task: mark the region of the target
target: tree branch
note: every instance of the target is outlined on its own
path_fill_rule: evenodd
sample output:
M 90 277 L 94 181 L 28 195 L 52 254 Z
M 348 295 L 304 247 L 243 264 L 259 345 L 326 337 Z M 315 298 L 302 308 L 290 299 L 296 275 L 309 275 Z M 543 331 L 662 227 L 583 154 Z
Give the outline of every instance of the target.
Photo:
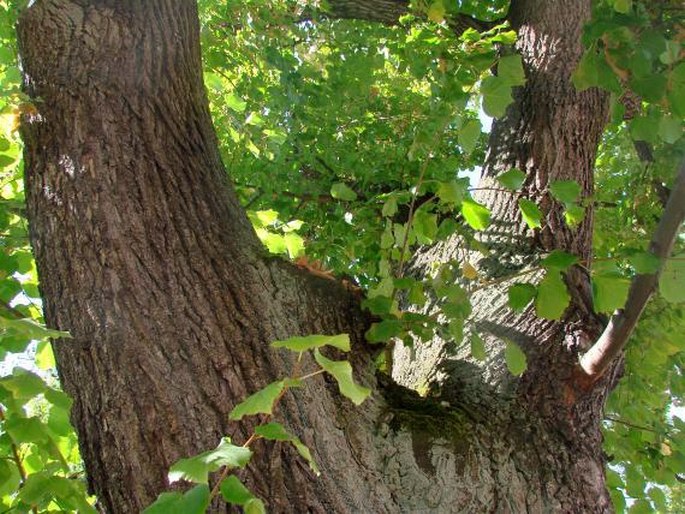
M 580 361 L 580 366 L 593 383 L 600 377 L 615 357 L 621 352 L 634 329 L 639 318 L 643 311 L 648 300 L 656 289 L 659 277 L 663 269 L 663 264 L 672 251 L 679 230 L 685 218 L 685 159 L 681 164 L 677 178 L 665 208 L 664 212 L 651 241 L 649 251 L 658 257 L 662 263 L 657 273 L 637 275 L 633 280 L 624 309 L 615 312 L 603 333 L 587 353 L 583 355 Z
M 328 16 L 335 19 L 356 19 L 377 22 L 391 25 L 396 23 L 401 16 L 409 12 L 409 0 L 328 0 L 330 10 Z M 476 19 L 467 15 L 458 15 L 447 18 L 448 25 L 459 35 L 467 29 L 472 28 L 479 31 L 489 30 L 498 24 L 503 20 L 498 20 L 490 22 Z

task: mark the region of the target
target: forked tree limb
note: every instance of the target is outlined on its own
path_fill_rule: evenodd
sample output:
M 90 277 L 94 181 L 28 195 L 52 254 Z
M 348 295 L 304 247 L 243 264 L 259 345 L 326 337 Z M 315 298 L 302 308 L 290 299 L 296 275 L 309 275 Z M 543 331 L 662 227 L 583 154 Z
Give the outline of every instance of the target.
M 649 299 L 656 289 L 665 261 L 670 255 L 680 228 L 685 218 L 685 159 L 681 165 L 674 185 L 660 221 L 650 243 L 649 251 L 660 259 L 661 265 L 655 273 L 638 275 L 633 279 L 625 306 L 622 310 L 616 311 L 602 334 L 594 344 L 582 357 L 580 361 L 581 368 L 592 382 L 599 378 L 625 346 L 637 323 Z

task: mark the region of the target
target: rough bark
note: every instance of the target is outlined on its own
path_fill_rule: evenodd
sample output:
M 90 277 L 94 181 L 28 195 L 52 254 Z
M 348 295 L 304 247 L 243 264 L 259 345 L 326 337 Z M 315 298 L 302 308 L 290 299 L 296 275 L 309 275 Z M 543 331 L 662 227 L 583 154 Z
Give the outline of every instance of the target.
M 604 485 L 600 427 L 605 398 L 620 372 L 620 358 L 615 361 L 603 379 L 589 392 L 576 380 L 579 356 L 600 336 L 604 323 L 593 313 L 590 281 L 583 267 L 573 267 L 564 275 L 571 294 L 571 303 L 560 322 L 538 319 L 532 306 L 518 315 L 507 306 L 507 289 L 514 281 L 539 282 L 541 273 L 503 281 L 535 264 L 536 256 L 557 249 L 572 253 L 586 264 L 592 257 L 592 205 L 579 227 L 569 227 L 564 220 L 562 206 L 549 195 L 548 185 L 556 180 L 576 180 L 582 187 L 582 199 L 592 196 L 595 152 L 607 117 L 607 94 L 595 89 L 578 94 L 570 79 L 583 50 L 580 40 L 583 25 L 590 15 L 590 2 L 569 3 L 526 0 L 512 3 L 509 19 L 519 36 L 516 48 L 523 58 L 527 82 L 515 95 L 516 100 L 502 119 L 494 121 L 478 199 L 490 209 L 493 221 L 490 229 L 481 236 L 481 242 L 488 248 L 489 256 L 464 250 L 464 241 L 456 238 L 415 255 L 413 272 L 420 274 L 434 262 L 469 261 L 476 265 L 483 281 L 502 280 L 500 284 L 482 289 L 471 297 L 473 307 L 468 332 L 478 334 L 485 342 L 490 356 L 484 364 L 471 359 L 468 345 L 457 347 L 454 341 L 437 340 L 411 353 L 398 348 L 394 376 L 402 383 L 411 386 L 430 384 L 434 391 L 458 385 L 485 382 L 550 427 L 565 435 L 574 455 L 573 465 L 575 477 L 594 477 L 592 487 L 579 486 L 571 496 L 575 498 L 574 512 L 588 509 L 611 509 Z M 506 369 L 504 354 L 507 341 L 516 342 L 527 354 L 528 370 L 518 381 Z M 534 200 L 544 213 L 541 229 L 529 230 L 522 219 L 517 204 L 519 197 Z M 513 194 L 502 190 L 495 177 L 514 167 L 527 173 L 521 193 Z
M 22 16 L 19 31 L 27 91 L 35 99 L 39 112 L 24 119 L 26 190 L 31 231 L 49 325 L 72 333 L 73 339 L 56 343 L 58 366 L 64 388 L 75 398 L 73 413 L 90 484 L 104 512 L 138 512 L 166 486 L 165 473 L 174 460 L 215 446 L 220 436 L 229 432 L 241 443 L 250 427 L 228 423 L 227 414 L 241 398 L 290 370 L 290 356 L 268 350 L 269 341 L 299 334 L 349 332 L 353 337 L 358 378 L 374 389 L 375 397 L 361 409 L 353 409 L 326 380 L 313 383 L 285 402 L 279 415 L 313 450 L 323 475 L 316 480 L 289 449 L 262 444 L 245 478 L 273 512 L 547 512 L 598 512 L 610 509 L 603 481 L 599 421 L 606 383 L 591 395 L 577 396 L 568 383 L 581 333 L 597 331 L 589 311 L 586 276 L 570 275 L 575 301 L 563 323 L 540 322 L 529 312 L 515 319 L 495 297 L 477 313 L 495 345 L 499 330 L 521 342 L 529 353 L 529 371 L 521 381 L 501 387 L 501 380 L 448 380 L 438 401 L 422 399 L 392 384 L 377 383 L 361 341 L 368 322 L 358 307 L 358 300 L 341 286 L 265 256 L 229 184 L 218 154 L 202 83 L 196 5 L 186 0 L 39 0 Z M 499 220 L 523 238 L 527 249 L 564 248 L 589 257 L 591 217 L 576 231 L 565 227 L 544 189 L 551 178 L 576 178 L 590 194 L 594 152 L 603 122 L 604 98 L 596 90 L 577 95 L 568 79 L 580 52 L 580 26 L 589 16 L 589 2 L 528 1 L 517 3 L 511 12 L 530 79 L 505 119 L 494 126 L 486 177 L 515 165 L 528 172 L 526 193 L 546 206 L 548 225 L 540 234 L 528 235 L 512 212 L 511 197 L 484 197 Z M 421 257 L 431 259 L 449 247 Z M 499 236 L 489 243 L 509 244 Z

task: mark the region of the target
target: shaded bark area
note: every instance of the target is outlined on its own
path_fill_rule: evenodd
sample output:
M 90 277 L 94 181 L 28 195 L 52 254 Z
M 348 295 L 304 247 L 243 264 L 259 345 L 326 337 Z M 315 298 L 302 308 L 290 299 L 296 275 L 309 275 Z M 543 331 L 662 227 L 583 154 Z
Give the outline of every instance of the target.
M 485 298 L 476 312 L 493 346 L 506 333 L 529 352 L 529 373 L 520 381 L 502 381 L 501 360 L 491 361 L 488 379 L 450 358 L 436 399 L 424 399 L 392 384 L 377 384 L 362 336 L 369 323 L 354 296 L 336 282 L 322 279 L 265 255 L 233 193 L 217 151 L 201 77 L 196 5 L 185 0 L 126 1 L 39 0 L 23 14 L 19 30 L 27 89 L 39 111 L 24 120 L 26 188 L 31 231 L 49 325 L 72 333 L 74 339 L 55 344 L 62 384 L 75 400 L 73 413 L 90 484 L 105 512 L 138 512 L 166 487 L 166 471 L 176 459 L 213 447 L 226 432 L 242 443 L 251 426 L 228 424 L 228 411 L 245 396 L 292 369 L 292 357 L 268 350 L 269 341 L 309 333 L 350 333 L 355 344 L 354 364 L 360 380 L 375 390 L 375 397 L 359 410 L 340 398 L 330 380 L 312 383 L 284 402 L 279 415 L 313 450 L 323 476 L 316 480 L 290 449 L 267 443 L 257 444 L 255 460 L 243 477 L 273 512 L 513 512 L 532 511 L 597 512 L 609 509 L 599 452 L 599 415 L 606 386 L 593 396 L 575 398 L 566 387 L 577 345 L 572 320 L 590 332 L 586 276 L 570 277 L 578 292 L 564 324 L 540 321 L 529 311 L 519 318 L 504 309 L 502 296 Z M 589 195 L 593 154 L 603 121 L 604 100 L 599 92 L 575 93 L 567 78 L 579 53 L 579 27 L 589 15 L 589 3 L 527 2 L 516 3 L 511 18 L 519 29 L 529 80 L 508 115 L 494 126 L 486 175 L 491 177 L 513 165 L 528 171 L 528 197 L 549 202 L 545 185 L 555 178 L 577 178 Z M 530 235 L 511 214 L 512 198 L 485 197 L 495 216 L 530 249 L 566 248 L 589 255 L 590 220 L 573 232 L 560 221 L 558 205 L 546 204 L 549 230 Z M 449 244 L 418 256 L 417 264 L 451 255 Z M 508 244 L 501 234 L 491 233 L 487 244 Z M 437 344 L 439 360 L 448 358 L 445 346 Z M 387 1 L 388 10 L 405 3 Z

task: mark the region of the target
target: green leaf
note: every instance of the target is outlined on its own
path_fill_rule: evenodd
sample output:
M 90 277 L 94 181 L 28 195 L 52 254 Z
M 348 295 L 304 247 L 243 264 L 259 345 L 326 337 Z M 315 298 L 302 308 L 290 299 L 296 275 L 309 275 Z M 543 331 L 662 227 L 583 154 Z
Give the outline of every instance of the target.
M 97 514 L 96 510 L 87 500 L 86 492 L 82 482 L 55 475 L 42 471 L 28 476 L 26 481 L 19 491 L 18 497 L 21 501 L 31 505 L 46 507 L 53 501 L 63 509 L 86 514 Z M 39 510 L 48 512 L 48 508 Z
M 35 374 L 17 366 L 12 372 L 12 375 L 4 377 L 0 380 L 0 386 L 9 391 L 16 400 L 23 401 L 27 400 L 45 392 L 48 388 L 42 378 Z
M 38 343 L 36 353 L 35 360 L 36 364 L 39 369 L 48 370 L 52 369 L 56 366 L 54 355 L 52 349 L 51 343 L 48 341 L 42 341 Z
M 304 253 L 304 239 L 300 236 L 294 233 L 288 233 L 283 236 L 283 240 L 289 257 L 293 259 Z
M 503 117 L 506 112 L 506 108 L 513 102 L 512 91 L 512 85 L 500 77 L 494 76 L 484 78 L 481 85 L 481 92 L 483 96 L 483 109 L 485 113 L 492 117 L 499 118 Z
M 463 187 L 455 180 L 447 182 L 441 182 L 438 188 L 437 195 L 442 203 L 453 204 L 460 204 L 462 200 L 464 192 Z
M 68 332 L 49 329 L 42 325 L 30 319 L 11 319 L 0 317 L 0 328 L 19 336 L 29 339 L 44 339 L 49 337 L 54 338 L 71 338 Z
M 505 355 L 505 359 L 507 367 L 511 374 L 515 376 L 521 375 L 527 368 L 527 359 L 525 354 L 516 343 L 508 340 L 506 342 Z
M 286 386 L 285 380 L 273 382 L 250 396 L 245 400 L 234 407 L 229 416 L 230 420 L 241 420 L 245 415 L 266 414 L 272 414 L 274 403 Z
M 651 274 L 655 273 L 660 269 L 661 263 L 660 259 L 657 256 L 650 252 L 637 252 L 629 257 L 628 260 L 638 274 Z
M 630 285 L 630 281 L 620 276 L 598 275 L 594 275 L 592 279 L 593 298 L 594 310 L 599 313 L 611 313 L 625 305 Z
M 428 213 L 423 208 L 415 212 L 412 224 L 415 233 L 419 244 L 431 244 L 436 237 L 438 228 L 437 223 L 437 215 Z
M 353 201 L 357 199 L 357 194 L 353 190 L 343 183 L 335 183 L 331 188 L 330 193 L 333 198 L 345 201 Z
M 536 312 L 539 317 L 552 320 L 559 320 L 569 305 L 570 299 L 565 283 L 563 281 L 559 272 L 555 270 L 549 270 L 544 278 L 539 285 L 535 303 Z
M 508 292 L 508 305 L 514 310 L 521 311 L 535 298 L 537 290 L 534 285 L 527 283 L 518 283 L 509 287 Z
M 481 135 L 481 124 L 479 120 L 470 120 L 459 130 L 458 137 L 458 142 L 466 154 L 471 154 L 476 147 Z
M 579 197 L 581 193 L 580 185 L 575 180 L 558 180 L 560 181 L 555 181 L 550 184 L 549 189 L 552 196 L 559 201 L 563 203 L 568 204 L 575 202 Z
M 585 208 L 581 206 L 577 205 L 566 205 L 564 215 L 566 223 L 571 227 L 575 227 L 582 222 L 585 216 Z
M 385 217 L 392 217 L 398 212 L 398 207 L 397 200 L 395 196 L 390 196 L 385 202 L 382 209 L 382 215 Z
M 371 393 L 370 389 L 359 385 L 355 383 L 352 377 L 352 368 L 349 362 L 345 361 L 336 361 L 330 360 L 323 356 L 318 349 L 315 352 L 315 359 L 323 369 L 334 377 L 338 383 L 340 393 L 352 401 L 355 405 L 360 405 Z
M 555 250 L 542 260 L 540 264 L 547 269 L 554 269 L 560 271 L 564 271 L 579 261 L 578 257 L 572 254 L 559 250 Z
M 506 81 L 510 86 L 519 86 L 525 84 L 526 80 L 521 57 L 518 53 L 501 57 L 497 66 L 497 73 L 498 77 Z
M 525 180 L 526 176 L 524 172 L 517 168 L 513 168 L 508 171 L 503 173 L 496 178 L 505 188 L 512 190 L 518 190 L 523 184 Z
M 264 504 L 261 500 L 257 498 L 253 498 L 246 503 L 243 508 L 245 514 L 266 514 L 266 509 Z
M 483 361 L 487 358 L 487 354 L 486 350 L 485 345 L 482 339 L 478 334 L 474 333 L 471 337 L 470 342 L 471 356 L 475 359 L 479 361 Z
M 219 489 L 224 500 L 231 504 L 243 506 L 250 500 L 255 498 L 252 492 L 244 486 L 242 482 L 234 475 L 228 475 L 221 483 Z
M 255 433 L 260 436 L 266 439 L 279 441 L 290 442 L 295 447 L 298 452 L 308 463 L 312 471 L 318 476 L 320 472 L 314 460 L 308 447 L 297 437 L 289 433 L 281 424 L 274 422 L 255 427 Z
M 667 85 L 667 80 L 665 76 L 658 74 L 652 74 L 641 77 L 636 76 L 631 78 L 630 83 L 631 88 L 646 101 L 653 102 L 658 102 L 664 95 Z
M 632 0 L 614 0 L 614 9 L 618 12 L 625 14 L 629 13 L 632 9 Z
M 267 210 L 263 210 L 255 211 L 254 214 L 259 221 L 259 225 L 264 227 L 269 226 L 275 224 L 278 220 L 279 213 L 271 208 Z
M 652 144 L 657 143 L 657 136 L 659 132 L 659 122 L 657 118 L 651 117 L 638 116 L 630 121 L 630 133 L 634 140 L 639 141 L 645 141 Z
M 225 466 L 232 468 L 241 468 L 245 467 L 251 458 L 253 452 L 248 448 L 242 447 L 231 444 L 230 438 L 224 437 L 216 448 L 189 458 L 181 459 L 172 466 L 168 474 L 169 482 L 173 483 L 180 480 L 184 480 L 201 484 L 207 484 L 209 474 Z
M 528 199 L 520 198 L 518 204 L 524 220 L 530 229 L 541 227 L 542 213 L 536 203 Z
M 247 104 L 246 102 L 235 95 L 231 93 L 225 96 L 226 105 L 228 107 L 236 112 L 241 113 L 245 111 Z
M 427 11 L 427 18 L 436 23 L 442 23 L 445 17 L 446 9 L 443 3 L 443 0 L 434 0 L 431 4 Z
M 669 144 L 672 144 L 676 142 L 681 138 L 683 131 L 682 121 L 680 119 L 670 116 L 663 116 L 659 123 L 659 135 L 662 140 Z
M 293 337 L 286 340 L 272 342 L 271 345 L 274 348 L 284 348 L 299 353 L 325 346 L 332 346 L 346 352 L 350 352 L 350 339 L 348 334 L 328 335 L 322 335 L 318 334 L 314 335 L 301 337 Z
M 587 49 L 573 74 L 572 79 L 574 86 L 580 91 L 593 87 L 601 87 L 606 90 L 613 91 L 617 93 L 621 91 L 621 84 L 613 71 L 602 56 L 598 53 L 597 48 L 594 46 Z
M 272 232 L 263 232 L 257 231 L 258 235 L 260 235 L 263 243 L 265 244 L 270 253 L 275 254 L 282 254 L 287 253 L 287 247 L 285 239 L 283 235 L 271 233 Z
M 680 57 L 681 45 L 678 41 L 672 40 L 666 40 L 666 50 L 659 56 L 659 60 L 664 64 L 668 65 L 673 64 L 679 61 Z
M 373 314 L 378 316 L 390 313 L 393 305 L 393 301 L 391 297 L 383 296 L 384 295 L 379 295 L 372 298 L 368 298 L 362 302 L 362 307 L 368 310 Z
M 142 514 L 204 514 L 209 506 L 210 498 L 209 486 L 205 484 L 201 484 L 194 487 L 185 493 L 175 492 L 166 492 L 161 494 L 154 503 L 144 510 Z
M 403 332 L 404 328 L 400 320 L 388 319 L 377 323 L 373 323 L 370 328 L 366 333 L 366 338 L 369 343 L 377 343 L 389 341 L 390 339 L 399 335 Z
M 461 206 L 461 211 L 464 218 L 471 227 L 476 230 L 483 230 L 488 227 L 490 220 L 490 212 L 487 208 L 471 199 L 463 199 Z
M 69 414 L 68 410 L 54 406 L 50 410 L 47 423 L 48 426 L 52 432 L 59 436 L 68 437 L 73 434 L 73 427 L 70 422 Z
M 685 253 L 681 253 L 666 261 L 662 274 L 659 281 L 659 290 L 662 297 L 670 303 L 685 303 Z

